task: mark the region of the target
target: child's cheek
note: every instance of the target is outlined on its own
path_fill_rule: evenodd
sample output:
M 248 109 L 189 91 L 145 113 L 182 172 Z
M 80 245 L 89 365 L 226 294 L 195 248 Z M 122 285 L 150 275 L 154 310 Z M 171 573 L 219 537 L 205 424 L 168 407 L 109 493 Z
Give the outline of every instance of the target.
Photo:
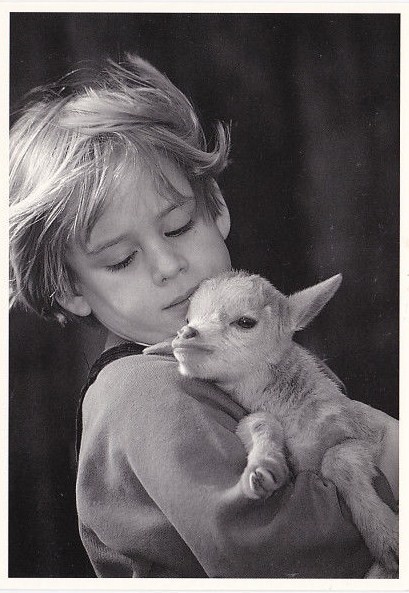
M 229 270 L 231 267 L 231 261 L 229 252 L 223 240 L 221 240 L 209 246 L 208 255 L 208 262 L 213 276 L 221 272 Z

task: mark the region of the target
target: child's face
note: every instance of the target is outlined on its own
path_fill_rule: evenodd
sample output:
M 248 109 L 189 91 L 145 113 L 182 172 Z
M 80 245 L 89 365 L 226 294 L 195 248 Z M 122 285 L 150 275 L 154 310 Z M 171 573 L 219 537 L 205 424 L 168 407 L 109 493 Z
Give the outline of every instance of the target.
M 224 242 L 229 227 L 227 210 L 214 222 L 208 222 L 197 212 L 192 189 L 185 175 L 169 161 L 164 160 L 161 164 L 170 182 L 187 200 L 181 205 L 176 205 L 164 199 L 159 193 L 149 174 L 139 167 L 124 175 L 117 193 L 107 205 L 104 212 L 93 228 L 85 249 L 76 244 L 69 248 L 68 261 L 76 276 L 77 295 L 63 304 L 66 308 L 77 314 L 85 316 L 92 312 L 106 328 L 118 336 L 135 341 L 150 344 L 172 337 L 184 323 L 188 304 L 187 299 L 201 281 L 231 267 L 230 257 Z

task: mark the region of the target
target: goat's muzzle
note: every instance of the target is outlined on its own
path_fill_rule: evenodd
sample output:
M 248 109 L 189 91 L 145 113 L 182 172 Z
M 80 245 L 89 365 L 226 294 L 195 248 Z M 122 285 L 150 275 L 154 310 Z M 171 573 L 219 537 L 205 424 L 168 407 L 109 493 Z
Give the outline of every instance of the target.
M 189 325 L 185 325 L 177 332 L 178 338 L 183 339 L 191 339 L 197 337 L 199 333 L 197 329 Z

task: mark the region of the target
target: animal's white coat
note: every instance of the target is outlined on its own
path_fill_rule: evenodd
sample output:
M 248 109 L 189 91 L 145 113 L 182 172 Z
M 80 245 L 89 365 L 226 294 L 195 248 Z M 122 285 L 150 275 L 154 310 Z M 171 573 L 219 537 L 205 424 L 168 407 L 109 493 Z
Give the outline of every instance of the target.
M 377 473 L 376 464 L 384 434 L 384 426 L 369 414 L 367 405 L 348 399 L 341 391 L 336 381 L 311 354 L 293 341 L 293 334 L 304 327 L 317 315 L 338 289 L 342 279 L 340 274 L 286 298 L 261 276 L 232 271 L 204 281 L 191 299 L 186 326 L 180 330 L 171 345 L 182 375 L 215 382 L 250 413 L 239 425 L 238 433 L 248 451 L 248 463 L 241 479 L 244 494 L 250 498 L 262 498 L 270 495 L 289 479 L 290 469 L 295 474 L 306 469 L 319 470 L 325 478 L 333 481 L 349 506 L 354 521 L 378 564 L 367 575 L 372 578 L 392 578 L 398 575 L 398 516 L 376 494 L 372 482 Z M 147 350 L 152 352 L 161 350 L 160 345 Z

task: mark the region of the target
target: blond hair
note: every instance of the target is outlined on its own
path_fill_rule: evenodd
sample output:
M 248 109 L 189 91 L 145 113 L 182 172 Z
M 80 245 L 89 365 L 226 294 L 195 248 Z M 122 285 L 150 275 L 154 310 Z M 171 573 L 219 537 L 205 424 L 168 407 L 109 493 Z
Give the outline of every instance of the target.
M 41 99 L 30 103 L 11 129 L 10 166 L 10 235 L 11 303 L 19 303 L 45 317 L 57 317 L 61 322 L 68 314 L 58 305 L 57 298 L 73 293 L 75 280 L 64 256 L 69 240 L 84 240 L 103 211 L 105 202 L 117 184 L 125 167 L 137 159 L 146 165 L 167 199 L 179 201 L 181 197 L 160 168 L 160 155 L 170 159 L 183 171 L 193 188 L 198 207 L 204 215 L 213 219 L 221 212 L 220 190 L 215 180 L 227 164 L 229 145 L 229 129 L 218 122 L 213 150 L 208 150 L 203 130 L 189 100 L 167 78 L 147 62 L 136 56 L 128 55 L 124 64 L 107 60 L 105 67 L 84 82 L 78 82 L 58 88 L 54 85 L 41 90 Z

